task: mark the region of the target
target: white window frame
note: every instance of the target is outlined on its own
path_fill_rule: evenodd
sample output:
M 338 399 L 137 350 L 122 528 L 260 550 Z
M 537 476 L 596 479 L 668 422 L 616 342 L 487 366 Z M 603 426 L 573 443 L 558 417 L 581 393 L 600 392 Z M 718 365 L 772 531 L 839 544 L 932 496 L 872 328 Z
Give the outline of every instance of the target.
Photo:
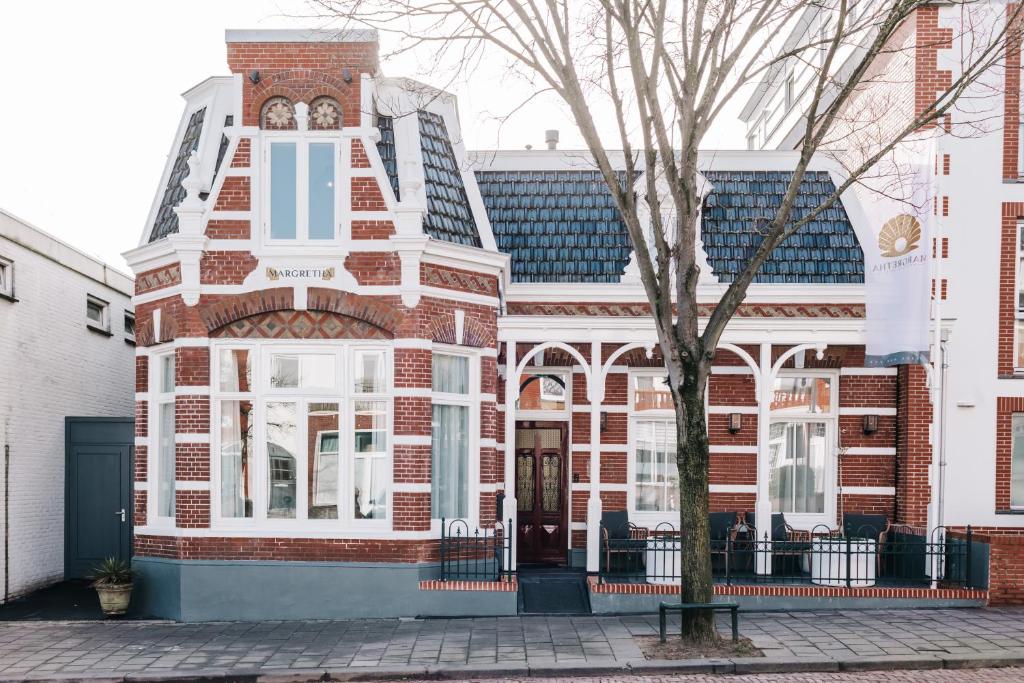
M 1014 432 L 1014 423 L 1018 418 L 1024 420 L 1024 413 L 1019 412 L 1015 412 L 1011 414 L 1010 428 L 1011 426 L 1010 443 L 1010 466 L 1009 497 L 1011 510 L 1024 510 L 1024 500 L 1015 502 L 1013 496 L 1014 464 L 1014 449 L 1016 444 L 1016 440 Z
M 627 508 L 632 522 L 638 526 L 653 527 L 660 523 L 667 522 L 678 528 L 679 511 L 638 511 L 636 505 L 636 481 L 637 471 L 636 462 L 637 428 L 636 423 L 642 421 L 665 422 L 674 434 L 676 414 L 674 409 L 636 411 L 634 389 L 635 379 L 639 377 L 665 378 L 669 372 L 664 368 L 640 368 L 628 370 L 627 377 L 628 412 L 627 441 Z
M 110 303 L 94 295 L 87 294 L 87 300 L 86 323 L 88 328 L 101 332 L 108 335 L 111 334 L 111 324 Z M 97 322 L 92 320 L 88 315 L 88 308 L 90 304 L 99 306 L 101 310 L 101 321 Z
M 466 347 L 433 343 L 431 350 L 432 354 L 464 357 L 468 359 L 468 392 L 464 394 L 431 391 L 431 411 L 434 404 L 467 406 L 469 412 L 468 427 L 469 432 L 468 447 L 468 465 L 469 495 L 468 517 L 463 519 L 471 528 L 479 527 L 480 489 L 480 354 L 478 350 Z M 433 518 L 431 501 L 431 533 L 440 533 L 442 520 Z M 431 497 L 433 494 L 433 472 L 431 478 Z M 446 518 L 445 523 L 450 524 L 455 518 Z
M 163 528 L 173 528 L 176 524 L 176 516 L 163 516 L 158 514 L 159 478 L 161 467 L 160 441 L 161 437 L 160 414 L 162 405 L 175 405 L 176 391 L 176 377 L 174 387 L 168 392 L 163 391 L 162 383 L 164 359 L 174 358 L 176 373 L 177 365 L 175 350 L 170 344 L 155 348 L 149 359 L 149 407 L 148 416 L 150 449 L 147 454 L 147 524 L 152 527 Z M 176 475 L 174 476 L 172 495 L 176 497 Z M 176 461 L 176 432 L 173 439 L 175 447 L 173 452 Z
M 0 256 L 0 298 L 7 298 L 13 301 L 15 297 L 14 282 L 14 263 L 12 259 Z
M 135 332 L 136 318 L 134 312 L 126 310 L 123 313 L 124 332 L 126 341 L 134 344 L 136 340 Z M 131 319 L 131 330 L 128 329 L 128 320 Z
M 573 375 L 571 369 L 563 366 L 535 366 L 524 369 L 519 379 L 520 387 L 526 379 L 532 376 L 543 375 L 550 375 L 557 376 L 565 382 L 565 407 L 561 410 L 519 410 L 518 405 L 518 389 L 517 392 L 517 405 L 515 413 L 516 420 L 547 420 L 554 421 L 569 420 L 572 410 L 572 395 L 573 387 L 572 383 Z
M 245 530 L 249 532 L 298 533 L 335 537 L 342 535 L 377 535 L 392 530 L 394 511 L 393 488 L 394 436 L 394 416 L 393 349 L 391 345 L 355 340 L 272 340 L 249 341 L 224 339 L 211 341 L 211 408 L 214 427 L 211 432 L 211 528 L 225 530 Z M 352 491 L 355 457 L 353 432 L 355 400 L 384 401 L 387 409 L 386 430 L 387 448 L 385 466 L 386 516 L 380 519 L 355 519 Z M 248 518 L 223 517 L 221 513 L 220 428 L 222 402 L 239 400 L 251 401 L 256 417 L 253 432 L 253 516 Z M 339 412 L 339 495 L 337 519 L 309 519 L 309 483 L 311 475 L 308 464 L 308 407 L 310 403 L 337 403 Z M 267 518 L 267 507 L 269 500 L 269 466 L 266 449 L 266 406 L 268 402 L 296 402 L 299 406 L 296 438 L 300 451 L 296 456 L 296 506 L 294 518 L 282 519 Z M 269 386 L 270 354 L 312 354 L 334 355 L 335 361 L 335 387 L 331 389 L 273 388 Z M 227 349 L 244 349 L 249 351 L 252 381 L 251 392 L 223 392 L 219 390 L 220 352 Z M 384 355 L 384 392 L 363 394 L 354 392 L 355 360 L 358 351 L 376 351 Z
M 296 247 L 308 252 L 308 248 L 325 247 L 338 247 L 345 240 L 341 234 L 342 198 L 349 190 L 342 186 L 348 182 L 348 177 L 342 178 L 342 166 L 340 162 L 342 150 L 342 141 L 337 130 L 327 131 L 265 131 L 261 132 L 262 160 L 260 171 L 262 175 L 260 205 L 262 216 L 260 233 L 263 246 L 275 249 L 282 248 L 287 252 Z M 310 239 L 308 235 L 308 207 L 309 195 L 308 172 L 308 149 L 310 143 L 331 143 L 335 147 L 333 152 L 335 185 L 334 208 L 334 236 L 330 239 Z M 283 143 L 296 144 L 296 237 L 292 239 L 275 239 L 271 237 L 271 168 L 270 155 L 271 143 Z
M 1022 242 L 1024 238 L 1024 221 L 1016 225 L 1015 261 L 1014 266 L 1015 271 L 1013 296 L 1014 316 L 1014 329 L 1013 364 L 1015 374 L 1024 374 L 1024 366 L 1017 364 L 1021 355 L 1019 351 L 1020 345 L 1024 343 L 1024 336 L 1021 329 L 1024 325 L 1024 307 L 1021 303 L 1021 293 L 1024 286 L 1024 267 L 1021 266 L 1024 259 L 1024 246 Z M 937 297 L 942 292 L 936 292 Z
M 806 369 L 784 369 L 777 373 L 776 378 L 797 377 L 828 378 L 830 382 L 830 404 L 828 413 L 790 415 L 786 414 L 769 413 L 769 434 L 771 425 L 775 423 L 825 423 L 826 427 L 825 441 L 826 447 L 824 481 L 824 509 L 822 513 L 797 513 L 785 512 L 786 522 L 795 529 L 812 529 L 816 526 L 823 525 L 834 528 L 836 521 L 839 488 L 837 480 L 838 472 L 838 450 L 837 443 L 839 406 L 839 372 L 832 370 Z M 770 469 L 765 474 L 770 479 L 771 474 Z M 765 443 L 763 448 L 768 449 L 770 444 Z

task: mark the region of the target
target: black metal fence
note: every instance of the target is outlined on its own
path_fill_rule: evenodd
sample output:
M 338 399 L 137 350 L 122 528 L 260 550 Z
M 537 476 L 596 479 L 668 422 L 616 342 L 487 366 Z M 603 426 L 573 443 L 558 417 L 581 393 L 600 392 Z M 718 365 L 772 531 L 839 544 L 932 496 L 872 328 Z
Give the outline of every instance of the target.
M 954 535 L 944 528 L 937 528 L 929 536 L 905 527 L 891 527 L 884 535 L 878 529 L 865 529 L 843 536 L 823 526 L 809 531 L 775 534 L 775 541 L 768 533 L 732 532 L 725 538 L 711 540 L 710 549 L 713 576 L 716 582 L 730 584 L 770 583 L 855 587 L 877 586 L 896 587 L 974 587 L 972 576 L 973 531 Z M 678 583 L 680 579 L 680 560 L 688 544 L 672 524 L 663 523 L 651 530 L 631 528 L 628 533 L 609 533 L 602 527 L 599 582 L 634 583 Z
M 440 559 L 440 577 L 441 581 L 452 580 L 498 581 L 511 577 L 513 573 L 511 569 L 511 538 L 507 530 L 512 528 L 510 519 L 507 525 L 497 521 L 492 524 L 471 531 L 469 525 L 463 520 L 449 520 L 441 519 Z

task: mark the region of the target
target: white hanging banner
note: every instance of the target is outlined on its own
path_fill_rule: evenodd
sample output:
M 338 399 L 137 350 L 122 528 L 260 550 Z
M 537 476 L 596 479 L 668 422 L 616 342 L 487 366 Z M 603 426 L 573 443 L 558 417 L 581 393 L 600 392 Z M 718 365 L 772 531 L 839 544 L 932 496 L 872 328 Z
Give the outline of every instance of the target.
M 867 221 L 867 230 L 860 233 L 865 262 L 866 318 L 866 366 L 873 367 L 928 363 L 930 339 L 929 331 L 932 270 L 933 198 L 933 181 L 934 145 L 923 145 L 912 163 L 902 163 L 882 191 L 861 188 L 858 193 Z

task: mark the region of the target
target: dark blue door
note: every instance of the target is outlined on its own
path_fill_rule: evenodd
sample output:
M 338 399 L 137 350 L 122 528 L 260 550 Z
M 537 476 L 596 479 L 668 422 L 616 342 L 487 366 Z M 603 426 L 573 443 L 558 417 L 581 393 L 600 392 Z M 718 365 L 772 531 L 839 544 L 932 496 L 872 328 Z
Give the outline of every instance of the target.
M 68 417 L 66 421 L 66 499 L 65 578 L 84 578 L 89 576 L 100 561 L 109 556 L 125 560 L 130 559 L 132 522 L 131 475 L 134 435 L 133 421 L 129 418 L 82 418 Z

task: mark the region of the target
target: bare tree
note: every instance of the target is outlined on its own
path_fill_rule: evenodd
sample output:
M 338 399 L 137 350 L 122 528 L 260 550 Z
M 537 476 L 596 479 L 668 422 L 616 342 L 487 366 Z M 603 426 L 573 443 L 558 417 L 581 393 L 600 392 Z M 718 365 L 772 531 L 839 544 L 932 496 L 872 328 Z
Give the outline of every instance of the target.
M 352 26 L 367 26 L 396 37 L 395 52 L 414 50 L 434 66 L 447 62 L 465 70 L 502 54 L 509 68 L 566 104 L 616 203 L 632 241 L 642 282 L 650 303 L 676 412 L 681 535 L 688 540 L 688 552 L 682 554 L 681 589 L 683 602 L 710 602 L 713 596 L 708 521 L 709 448 L 705 420 L 704 393 L 719 340 L 763 263 L 775 248 L 838 201 L 841 194 L 869 174 L 900 145 L 926 129 L 937 130 L 965 93 L 973 92 L 1003 60 L 1019 10 L 972 0 L 954 0 L 961 26 L 954 28 L 959 64 L 949 84 L 899 117 L 883 103 L 890 73 L 883 66 L 921 46 L 906 40 L 908 23 L 929 0 L 517 0 L 309 0 L 316 14 Z M 785 195 L 752 229 L 763 239 L 701 327 L 697 305 L 698 264 L 695 244 L 704 192 L 697 151 L 730 100 L 757 84 L 770 82 L 795 66 L 814 72 L 800 102 L 802 137 Z M 800 186 L 813 157 L 828 150 L 845 171 L 834 192 L 815 207 L 793 211 Z M 687 617 L 685 636 L 707 643 L 717 638 L 710 612 Z M 596 103 L 614 112 L 614 134 L 602 137 L 603 122 L 595 118 Z

